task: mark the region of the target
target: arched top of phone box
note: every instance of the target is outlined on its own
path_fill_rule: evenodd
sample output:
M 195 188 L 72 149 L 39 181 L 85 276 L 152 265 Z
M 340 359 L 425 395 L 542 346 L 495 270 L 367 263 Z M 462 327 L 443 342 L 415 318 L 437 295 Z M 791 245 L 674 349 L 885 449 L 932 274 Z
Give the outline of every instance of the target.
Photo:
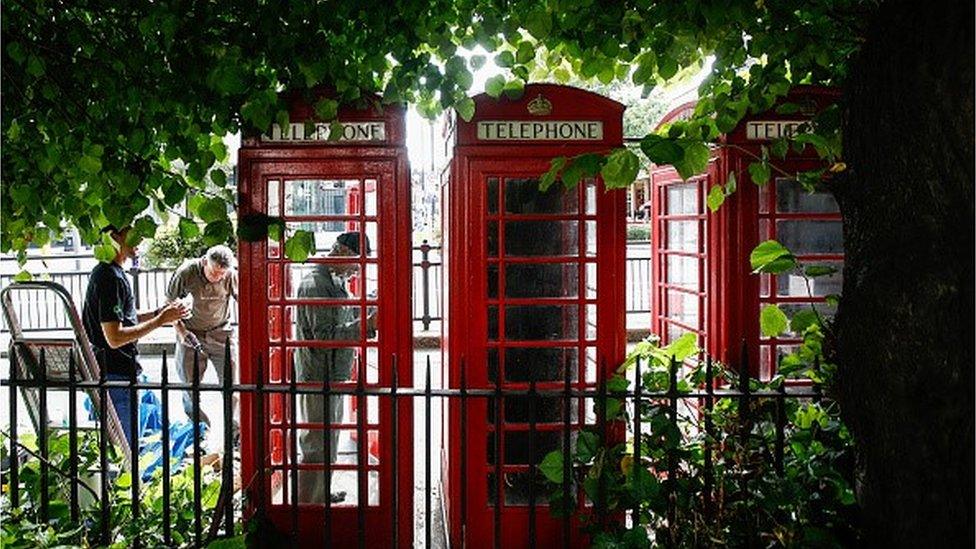
M 405 107 L 400 104 L 383 104 L 380 96 L 371 95 L 363 97 L 353 102 L 339 105 L 336 120 L 340 126 L 320 118 L 316 113 L 316 105 L 321 101 L 333 100 L 337 94 L 329 88 L 322 87 L 312 90 L 283 92 L 280 96 L 289 109 L 289 127 L 283 128 L 277 121 L 273 122 L 268 132 L 260 135 L 253 131 L 245 134 L 244 147 L 259 147 L 360 146 L 405 147 Z M 341 130 L 341 135 L 335 136 L 333 132 Z
M 529 145 L 588 144 L 596 146 L 621 146 L 623 140 L 622 129 L 622 117 L 625 105 L 599 94 L 573 87 L 554 84 L 527 84 L 521 96 L 516 99 L 505 96 L 494 98 L 484 93 L 474 97 L 475 113 L 471 121 L 457 120 L 457 146 L 476 145 L 491 146 L 514 144 Z

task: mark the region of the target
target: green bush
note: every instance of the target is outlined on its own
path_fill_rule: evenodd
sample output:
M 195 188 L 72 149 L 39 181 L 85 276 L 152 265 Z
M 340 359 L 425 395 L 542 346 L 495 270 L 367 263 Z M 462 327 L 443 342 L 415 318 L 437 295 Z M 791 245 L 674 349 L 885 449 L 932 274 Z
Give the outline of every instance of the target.
M 149 240 L 147 248 L 143 257 L 143 268 L 167 268 L 172 269 L 178 267 L 184 260 L 202 256 L 209 246 L 204 242 L 204 234 L 200 233 L 188 238 L 181 235 L 177 227 L 166 226 L 159 229 L 153 239 Z M 234 246 L 234 241 L 230 240 L 227 244 Z
M 578 508 L 570 490 L 570 501 L 563 499 L 563 456 L 558 450 L 547 455 L 539 468 L 550 484 L 550 511 L 560 517 L 569 512 L 580 514 L 595 547 L 646 547 L 662 545 L 676 547 L 820 547 L 857 546 L 859 539 L 859 519 L 853 489 L 854 460 L 852 439 L 833 401 L 790 398 L 783 399 L 786 420 L 781 473 L 774 465 L 778 397 L 751 398 L 745 422 L 738 397 L 717 398 L 710 416 L 713 426 L 711 436 L 704 431 L 705 410 L 696 399 L 680 399 L 675 423 L 667 398 L 642 398 L 638 409 L 645 427 L 640 438 L 604 447 L 595 431 L 579 432 L 570 477 L 591 501 L 605 501 L 604 517 L 620 517 L 623 512 L 639 508 L 640 525 L 626 529 L 621 520 L 597 520 L 593 507 Z M 632 402 L 625 373 L 641 360 L 641 381 L 644 394 L 666 394 L 670 388 L 670 361 L 679 365 L 696 351 L 693 334 L 689 334 L 663 349 L 651 341 L 641 342 L 607 385 L 606 419 L 633 423 L 634 418 L 624 402 Z M 777 393 L 788 376 L 802 376 L 820 384 L 829 377 L 830 368 L 797 360 L 769 382 L 750 381 L 750 390 Z M 705 385 L 705 364 L 677 368 L 676 392 L 686 394 Z M 735 374 L 715 364 L 712 378 L 736 388 Z M 634 445 L 640 444 L 640 463 L 635 466 Z M 705 450 L 711 450 L 711 468 L 706 467 Z M 706 470 L 711 474 L 711 489 L 706 491 Z M 669 528 L 669 500 L 675 513 Z M 667 478 L 668 469 L 676 471 L 672 481 Z
M 78 468 L 81 481 L 89 488 L 79 485 L 80 516 L 76 523 L 70 520 L 69 439 L 64 430 L 51 430 L 49 437 L 49 516 L 46 524 L 40 520 L 41 479 L 36 436 L 19 436 L 19 443 L 33 453 L 20 465 L 18 490 L 20 505 L 14 509 L 11 505 L 9 471 L 4 471 L 0 509 L 3 524 L 0 528 L 0 547 L 21 548 L 50 547 L 100 547 L 101 517 L 98 501 L 98 473 L 99 451 L 97 432 L 82 432 L 79 436 Z M 162 471 L 160 467 L 149 481 L 140 484 L 139 520 L 132 520 L 131 476 L 127 471 L 114 477 L 109 488 L 110 542 L 108 546 L 114 548 L 131 547 L 137 534 L 144 547 L 163 547 Z M 171 476 L 169 515 L 174 548 L 194 546 L 193 467 L 187 466 Z M 221 486 L 220 474 L 208 465 L 201 471 L 201 519 L 205 535 L 213 518 Z M 110 470 L 121 471 L 121 460 L 114 448 L 110 448 Z M 4 463 L 10 438 L 3 436 Z
M 649 225 L 635 224 L 629 224 L 627 227 L 627 241 L 645 241 L 650 240 L 651 230 Z

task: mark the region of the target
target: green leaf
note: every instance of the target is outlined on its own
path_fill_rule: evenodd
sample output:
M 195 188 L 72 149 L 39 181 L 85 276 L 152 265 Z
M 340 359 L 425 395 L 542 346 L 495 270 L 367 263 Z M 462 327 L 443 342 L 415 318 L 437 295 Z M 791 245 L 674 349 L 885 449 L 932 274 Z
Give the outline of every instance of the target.
M 227 183 L 226 173 L 222 170 L 218 168 L 211 171 L 210 176 L 211 181 L 218 187 L 225 187 Z
M 109 263 L 113 261 L 118 252 L 118 245 L 111 237 L 108 233 L 103 233 L 100 242 L 95 246 L 93 251 L 95 258 L 104 263 Z
M 813 278 L 823 276 L 833 275 L 839 271 L 836 267 L 828 265 L 809 265 L 804 268 L 804 274 L 809 277 Z
M 524 87 L 525 83 L 521 80 L 516 79 L 506 82 L 503 92 L 509 99 L 519 99 L 524 93 Z
M 774 141 L 773 141 L 770 148 L 773 155 L 781 159 L 785 159 L 788 152 L 789 146 L 788 140 L 785 138 L 780 138 Z
M 790 328 L 793 333 L 801 334 L 810 326 L 819 324 L 819 318 L 817 314 L 813 309 L 805 308 L 796 312 L 790 322 Z
M 768 240 L 757 245 L 750 255 L 750 264 L 755 274 L 759 272 L 777 274 L 790 270 L 796 267 L 796 261 L 794 256 L 788 249 L 778 242 L 774 240 Z
M 286 240 L 285 247 L 285 254 L 288 259 L 295 262 L 305 262 L 310 255 L 315 251 L 314 235 L 310 232 L 305 230 L 297 230 L 293 235 Z
M 560 172 L 567 163 L 567 157 L 554 157 L 550 163 L 550 167 L 540 178 L 540 191 L 545 192 L 554 184 L 558 177 Z
M 497 66 L 504 68 L 509 68 L 515 65 L 515 55 L 510 51 L 505 50 L 501 52 L 495 56 L 494 61 Z
M 208 223 L 205 228 L 202 241 L 205 245 L 210 246 L 227 243 L 230 237 L 233 233 L 233 228 L 229 220 L 223 219 Z
M 689 331 L 673 341 L 664 349 L 667 354 L 673 357 L 676 361 L 681 362 L 698 351 L 697 344 L 697 334 Z
M 33 279 L 33 275 L 29 272 L 25 270 L 20 270 L 12 279 L 16 282 L 24 282 L 29 281 Z M 114 253 L 113 256 L 114 258 Z
M 486 57 L 480 54 L 472 56 L 469 60 L 470 67 L 475 70 L 481 69 L 484 65 L 486 61 Z
M 516 53 L 516 63 L 523 64 L 530 62 L 535 58 L 536 50 L 535 45 L 528 41 L 524 41 L 519 44 Z
M 26 69 L 28 74 L 35 77 L 42 77 L 45 73 L 45 68 L 42 60 L 34 55 L 31 55 L 28 57 Z
M 475 104 L 473 99 L 469 97 L 464 97 L 455 107 L 459 116 L 466 122 L 470 122 L 475 113 Z
M 523 22 L 525 29 L 534 37 L 541 40 L 549 35 L 552 29 L 552 17 L 543 7 L 537 7 L 528 13 Z
M 196 213 L 203 221 L 208 223 L 222 219 L 227 217 L 226 203 L 222 199 L 214 197 L 205 200 L 199 207 Z
M 736 192 L 737 188 L 737 179 L 734 172 L 730 171 L 728 174 L 727 181 L 725 187 L 725 195 L 729 196 Z
M 323 121 L 330 121 L 335 119 L 337 115 L 339 105 L 337 101 L 327 98 L 320 98 L 314 105 L 316 116 Z
M 666 55 L 658 59 L 658 74 L 662 79 L 667 80 L 674 76 L 678 70 L 678 64 L 675 58 L 671 55 Z
M 761 187 L 766 184 L 770 178 L 771 174 L 771 169 L 769 164 L 765 160 L 760 162 L 754 162 L 750 163 L 747 169 L 753 182 Z
M 500 97 L 504 90 L 505 86 L 505 76 L 497 75 L 488 79 L 485 84 L 485 93 L 491 97 L 496 98 Z
M 624 148 L 614 150 L 607 158 L 601 170 L 601 174 L 608 189 L 624 188 L 630 185 L 636 180 L 640 167 L 640 163 L 638 157 L 628 149 Z
M 725 201 L 725 193 L 721 185 L 714 184 L 707 195 L 706 201 L 708 208 L 713 212 L 717 211 Z
M 762 334 L 767 337 L 776 337 L 783 333 L 790 324 L 785 314 L 781 311 L 777 305 L 773 304 L 768 304 L 763 307 L 760 312 L 760 326 Z
M 684 141 L 683 144 L 684 153 L 682 159 L 673 163 L 675 168 L 683 179 L 687 179 L 697 174 L 704 172 L 707 167 L 710 156 L 710 150 L 707 145 L 699 141 Z
M 100 159 L 94 156 L 84 155 L 79 159 L 79 167 L 85 172 L 92 175 L 99 173 L 102 169 L 102 163 Z
M 587 431 L 582 431 L 578 434 L 576 449 L 576 460 L 582 463 L 588 463 L 596 456 L 599 449 L 599 438 L 597 434 Z
M 651 162 L 660 165 L 666 165 L 673 164 L 683 159 L 684 155 L 684 149 L 673 139 L 664 137 L 654 134 L 649 134 L 643 138 L 640 144 L 641 149 Z
M 181 237 L 186 240 L 194 238 L 200 234 L 199 226 L 189 218 L 181 217 L 179 221 L 179 232 Z
M 547 454 L 539 465 L 539 471 L 551 482 L 559 484 L 563 483 L 564 462 L 562 452 L 557 449 Z

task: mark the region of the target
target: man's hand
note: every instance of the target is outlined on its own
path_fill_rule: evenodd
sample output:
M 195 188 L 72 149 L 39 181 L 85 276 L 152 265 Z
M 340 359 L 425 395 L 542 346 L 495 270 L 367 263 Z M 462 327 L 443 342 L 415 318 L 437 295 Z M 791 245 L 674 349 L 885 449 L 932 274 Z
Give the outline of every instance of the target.
M 157 315 L 159 325 L 169 324 L 185 318 L 190 314 L 190 310 L 180 301 L 169 303 L 162 308 Z

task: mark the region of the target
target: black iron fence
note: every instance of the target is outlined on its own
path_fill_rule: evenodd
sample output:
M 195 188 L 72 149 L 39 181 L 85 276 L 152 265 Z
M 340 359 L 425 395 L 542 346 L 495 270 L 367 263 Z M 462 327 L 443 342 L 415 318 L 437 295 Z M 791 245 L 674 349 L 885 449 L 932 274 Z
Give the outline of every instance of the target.
M 347 395 L 388 400 L 392 407 L 391 437 L 394 441 L 402 405 L 410 399 L 423 414 L 423 448 L 413 448 L 424 456 L 425 489 L 422 496 L 425 532 L 416 536 L 432 547 L 432 465 L 439 448 L 432 448 L 432 404 L 456 402 L 460 410 L 461 477 L 468 467 L 466 446 L 471 437 L 503 433 L 500 412 L 486 425 L 468 424 L 467 415 L 471 404 L 485 398 L 499 411 L 508 398 L 528 403 L 529 455 L 534 456 L 541 407 L 558 401 L 562 405 L 561 449 L 563 464 L 573 463 L 571 436 L 579 434 L 580 424 L 571 423 L 570 405 L 580 399 L 593 403 L 595 423 L 584 427 L 598 434 L 600 448 L 609 444 L 613 432 L 625 431 L 627 440 L 640 432 L 642 441 L 631 448 L 634 469 L 643 467 L 642 452 L 656 451 L 648 430 L 648 407 L 663 406 L 665 419 L 676 433 L 687 433 L 688 425 L 679 426 L 678 408 L 691 409 L 701 420 L 692 428 L 702 430 L 710 440 L 718 440 L 711 412 L 724 402 L 738 402 L 743 445 L 749 443 L 750 426 L 760 418 L 749 415 L 760 401 L 772 406 L 771 431 L 772 467 L 782 475 L 787 418 L 785 409 L 788 399 L 821 399 L 817 386 L 755 390 L 744 351 L 739 375 L 731 382 L 720 383 L 709 357 L 698 357 L 704 374 L 699 385 L 682 388 L 677 375 L 687 365 L 670 359 L 665 390 L 648 391 L 642 382 L 651 373 L 646 361 L 638 359 L 629 375 L 628 387 L 612 386 L 603 377 L 589 387 L 570 379 L 568 367 L 559 389 L 543 388 L 531 376 L 526 389 L 469 387 L 465 364 L 460 364 L 460 386 L 440 387 L 433 377 L 428 357 L 422 381 L 397 380 L 396 356 L 392 357 L 392 386 L 367 388 L 361 375 L 353 384 L 272 384 L 265 382 L 265 366 L 259 357 L 254 362 L 257 384 L 234 383 L 228 359 L 222 383 L 202 383 L 198 372 L 190 382 L 170 382 L 172 367 L 164 353 L 159 380 L 138 381 L 133 373 L 129 380 L 79 379 L 73 353 L 67 353 L 67 376 L 49 376 L 50 351 L 42 348 L 15 348 L 11 351 L 9 378 L 2 383 L 9 390 L 9 457 L 2 475 L 10 507 L 31 514 L 37 523 L 52 522 L 56 506 L 71 523 L 86 526 L 94 535 L 89 541 L 106 545 L 121 539 L 132 546 L 165 545 L 202 546 L 216 538 L 234 536 L 249 517 L 261 516 L 262 507 L 270 504 L 265 495 L 249 500 L 245 511 L 238 489 L 246 490 L 255 479 L 244 479 L 235 487 L 234 452 L 253 452 L 254 463 L 268 463 L 269 444 L 260 430 L 250 447 L 236 449 L 231 421 L 235 396 L 252 395 L 258 417 L 265 417 L 269 395 Z M 161 396 L 161 500 L 159 524 L 146 526 L 140 459 L 131 459 L 127 495 L 109 492 L 110 479 L 119 479 L 125 466 L 110 463 L 112 441 L 105 418 L 112 416 L 111 407 L 102 406 L 89 433 L 97 438 L 98 459 L 87 472 L 78 446 L 83 437 L 76 404 L 85 395 L 97 395 L 106 404 L 111 390 L 126 390 L 132 402 L 139 402 L 139 391 L 149 391 Z M 192 491 L 192 516 L 187 524 L 187 509 L 174 508 L 173 459 L 185 457 L 170 455 L 171 393 L 188 391 L 192 401 L 192 425 L 199 430 L 202 395 L 218 395 L 224 413 L 218 500 L 204 512 L 204 500 L 215 495 L 203 487 L 201 438 L 196 431 L 189 460 L 192 482 L 180 492 Z M 600 487 L 588 505 L 574 484 L 572 467 L 563 467 L 561 488 L 574 513 L 589 507 L 599 524 L 610 522 L 640 524 L 645 512 L 635 504 L 634 509 L 608 512 L 605 488 Z M 564 514 L 562 540 L 537 540 L 536 520 L 550 511 L 534 480 L 542 477 L 538 457 L 528 463 L 528 539 L 517 542 L 532 546 L 569 546 L 572 535 L 570 514 Z M 666 468 L 650 471 L 669 493 L 677 489 L 677 476 L 695 475 L 702 483 L 706 510 L 717 493 L 713 445 L 705 444 L 701 471 L 680 470 L 677 457 L 669 454 Z M 24 434 L 18 416 L 22 394 L 34 397 L 38 407 L 36 449 L 20 442 Z M 55 394 L 68 394 L 68 422 L 63 428 L 50 425 L 48 405 Z M 676 523 L 678 498 L 668 496 L 664 519 L 668 538 L 683 525 Z M 62 440 L 67 436 L 68 469 L 59 468 L 52 460 L 52 440 Z M 365 547 L 367 534 L 363 529 L 366 498 L 358 494 L 358 547 Z M 502 547 L 506 526 L 496 504 L 493 519 L 496 547 Z M 626 422 L 607 417 L 611 398 L 631 411 Z M 321 524 L 328 540 L 333 517 L 331 499 L 325 498 Z M 293 490 L 290 503 L 291 529 L 278 535 L 297 534 L 298 501 Z M 394 491 L 390 516 L 394 531 L 412 526 L 398 523 L 400 501 Z M 127 417 L 118 417 L 136 433 L 140 423 L 139 408 L 132 406 Z M 469 520 L 467 482 L 461 482 L 461 522 Z M 367 439 L 363 417 L 357 417 L 356 430 L 360 445 Z M 22 470 L 33 458 L 40 463 L 27 480 Z M 502 460 L 496 455 L 493 466 L 495 479 L 502 479 Z M 129 441 L 129 455 L 139 456 L 138 441 Z M 365 473 L 361 461 L 356 472 L 360 487 Z M 399 466 L 394 443 L 393 474 L 396 479 Z M 331 479 L 331 465 L 326 458 L 324 477 Z M 140 526 L 125 533 L 123 521 Z M 291 462 L 296 463 L 296 447 L 291 443 Z M 185 530 L 174 530 L 179 515 Z M 95 485 L 85 479 L 100 478 Z M 263 476 L 255 485 L 264 487 Z M 396 535 L 388 543 L 396 547 Z
M 443 265 L 440 246 L 424 240 L 419 246 L 413 247 L 413 319 L 423 331 L 436 330 L 442 318 L 443 299 L 442 292 Z M 638 255 L 649 245 L 644 242 L 633 242 L 628 249 L 636 252 L 628 254 L 626 274 L 626 310 L 628 314 L 650 312 L 650 284 L 651 268 L 649 254 Z M 25 331 L 63 330 L 71 328 L 58 303 L 46 300 L 44 292 L 28 293 L 16 305 Z M 156 309 L 164 304 L 166 287 L 172 274 L 173 269 L 157 268 L 146 269 L 136 266 L 126 269 L 131 281 L 137 309 Z M 78 260 L 78 267 L 72 270 L 61 268 L 46 272 L 52 281 L 64 286 L 74 298 L 76 307 L 80 310 L 87 286 L 90 268 L 81 269 L 81 260 L 93 261 L 91 254 L 71 254 L 42 258 L 48 260 Z M 0 276 L 0 289 L 9 285 L 15 275 L 4 274 Z M 231 323 L 237 324 L 237 309 L 233 308 Z M 28 260 L 38 260 L 42 257 L 29 256 Z

